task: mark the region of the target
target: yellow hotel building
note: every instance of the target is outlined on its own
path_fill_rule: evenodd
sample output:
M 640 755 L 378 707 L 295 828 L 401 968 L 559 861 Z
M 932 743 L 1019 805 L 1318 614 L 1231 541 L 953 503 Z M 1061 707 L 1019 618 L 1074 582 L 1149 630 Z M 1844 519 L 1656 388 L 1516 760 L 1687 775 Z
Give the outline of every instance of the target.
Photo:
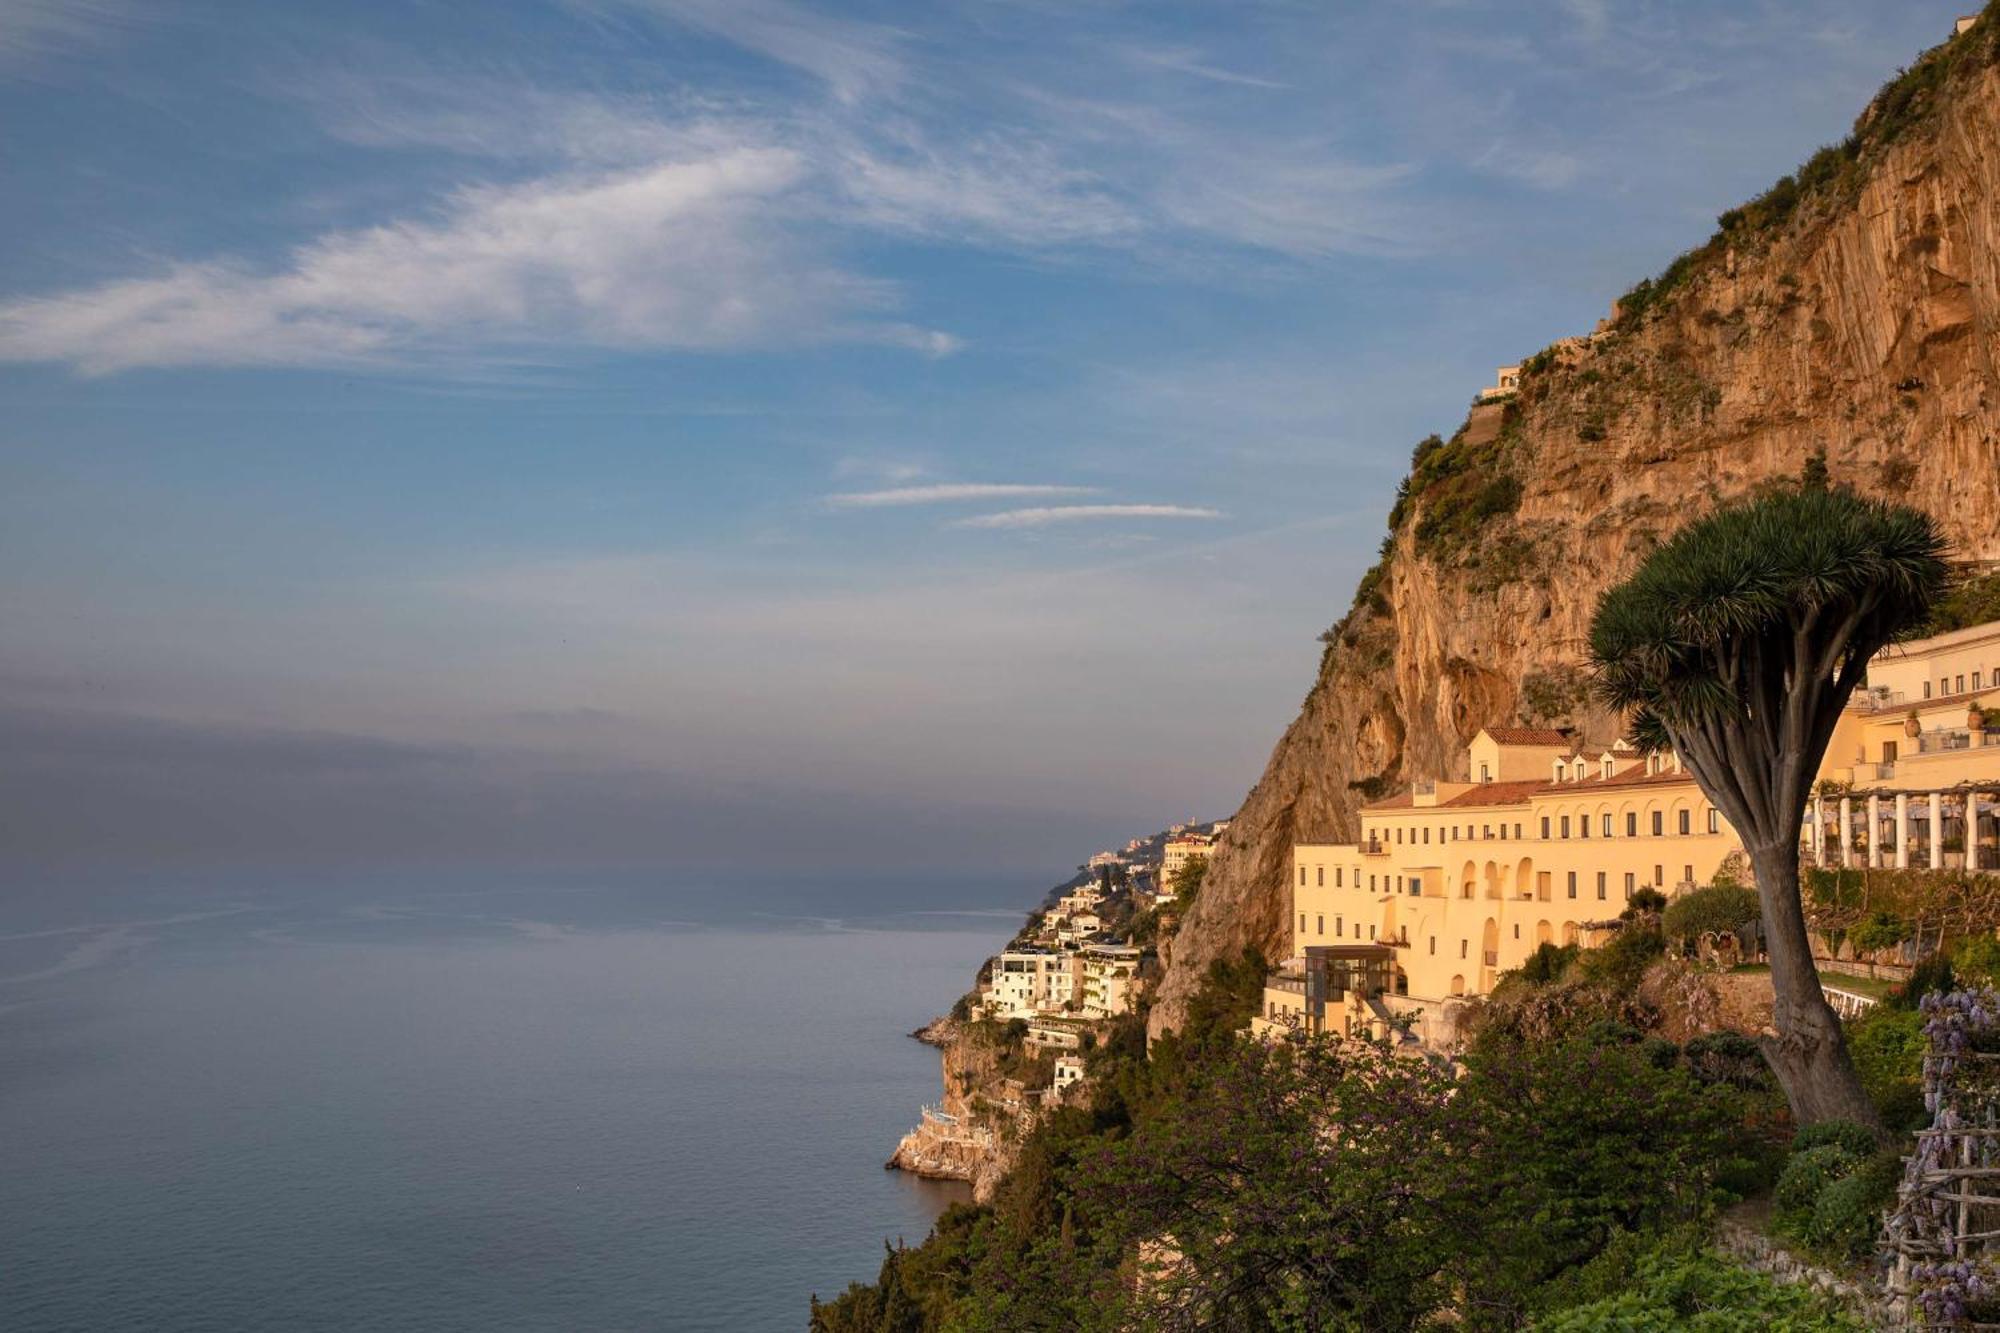
M 1297 844 L 1293 855 L 1290 959 L 1268 983 L 1256 1028 L 1372 1028 L 1399 1017 L 1425 1042 L 1449 1042 L 1454 1002 L 1484 992 L 1543 943 L 1594 943 L 1593 927 L 1615 919 L 1642 886 L 1673 896 L 1708 881 L 1741 842 L 1672 754 L 1642 754 L 1623 745 L 1584 747 L 1559 730 L 1492 726 L 1471 741 L 1465 780 L 1421 782 L 1411 791 L 1362 807 L 1357 844 Z M 2000 796 L 2000 622 L 1885 650 L 1837 727 L 1820 775 L 1851 790 L 1817 801 L 1802 833 L 1802 847 L 1820 864 L 1924 865 L 2000 870 L 1996 801 Z M 1991 731 L 1973 706 L 1981 689 L 1995 695 Z

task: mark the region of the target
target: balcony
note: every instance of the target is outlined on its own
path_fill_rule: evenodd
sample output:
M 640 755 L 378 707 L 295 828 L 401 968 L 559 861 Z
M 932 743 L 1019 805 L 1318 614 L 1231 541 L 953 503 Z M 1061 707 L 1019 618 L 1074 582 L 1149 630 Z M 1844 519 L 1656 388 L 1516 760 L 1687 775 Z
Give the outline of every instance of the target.
M 1386 855 L 1389 847 L 1373 838 L 1359 845 L 1359 849 L 1362 854 L 1374 856 Z

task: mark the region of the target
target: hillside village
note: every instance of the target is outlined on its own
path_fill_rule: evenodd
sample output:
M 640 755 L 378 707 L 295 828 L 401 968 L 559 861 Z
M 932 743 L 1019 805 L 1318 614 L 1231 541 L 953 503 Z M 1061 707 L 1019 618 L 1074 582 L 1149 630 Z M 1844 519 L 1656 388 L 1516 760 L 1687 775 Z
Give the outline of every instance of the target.
M 1104 1327 L 1203 1326 L 1193 1311 L 1231 1310 L 1221 1327 L 1270 1327 L 1286 1292 L 1322 1293 L 1311 1327 L 1671 1328 L 1732 1311 L 1716 1328 L 2000 1327 L 2000 1039 L 2000 512 L 1995 500 L 2000 292 L 1990 217 L 2000 186 L 1999 4 L 1965 19 L 1870 103 L 1852 136 L 1719 221 L 1716 237 L 1625 294 L 1594 332 L 1500 369 L 1455 434 L 1418 444 L 1376 564 L 1327 634 L 1318 680 L 1233 819 L 1099 854 L 1008 944 L 932 1036 L 943 1048 L 945 1094 L 890 1165 L 974 1182 L 976 1207 L 948 1212 L 931 1239 L 814 1317 L 833 1333 L 897 1295 L 925 1308 L 907 1327 L 1080 1327 L 1094 1300 L 1142 1314 Z M 1701 736 L 1678 748 L 1608 697 L 1593 632 L 1608 598 L 1701 516 L 1827 493 L 1923 524 L 1951 565 L 1943 594 L 1851 660 L 1866 672 L 1790 783 L 1805 809 L 1756 842 L 1719 807 Z M 1853 1114 L 1805 1108 L 1779 1066 L 1800 1006 L 1780 983 L 1788 969 L 1832 1027 Z M 1762 890 L 1794 879 L 1801 968 Z M 1743 707 L 1751 731 L 1783 710 Z

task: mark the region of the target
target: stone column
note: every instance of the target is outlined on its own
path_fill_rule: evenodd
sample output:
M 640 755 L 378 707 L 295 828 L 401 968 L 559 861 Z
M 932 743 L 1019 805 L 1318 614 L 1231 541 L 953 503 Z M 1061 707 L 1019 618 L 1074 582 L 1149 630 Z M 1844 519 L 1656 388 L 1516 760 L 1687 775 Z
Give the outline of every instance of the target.
M 1966 865 L 1968 869 L 1977 870 L 1979 858 L 1977 835 L 1978 829 L 1978 810 L 1981 794 L 1976 791 L 1968 791 L 1966 795 L 1965 843 L 1966 851 Z
M 1895 865 L 1897 869 L 1906 869 L 1909 865 L 1909 839 L 1910 835 L 1909 800 L 1907 793 L 1899 792 L 1895 799 L 1896 836 Z
M 1868 798 L 1867 809 L 1869 854 L 1869 866 L 1878 868 L 1882 863 L 1880 842 L 1881 812 L 1880 795 L 1872 792 Z
M 1943 867 L 1943 823 L 1941 793 L 1934 791 L 1928 794 L 1930 831 L 1929 865 L 1935 871 Z
M 1841 863 L 1843 867 L 1851 867 L 1853 863 L 1853 846 L 1852 801 L 1850 796 L 1842 795 L 1840 802 Z
M 1826 805 L 1823 797 L 1815 796 L 1814 803 L 1813 852 L 1815 867 L 1824 868 L 1826 864 Z

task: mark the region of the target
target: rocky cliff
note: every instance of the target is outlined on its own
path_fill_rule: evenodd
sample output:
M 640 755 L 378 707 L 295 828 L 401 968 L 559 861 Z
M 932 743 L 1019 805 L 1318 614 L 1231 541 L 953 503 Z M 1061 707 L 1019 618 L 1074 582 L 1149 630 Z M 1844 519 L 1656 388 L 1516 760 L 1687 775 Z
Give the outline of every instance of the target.
M 1849 141 L 1825 150 L 1763 197 L 1724 215 L 1712 240 L 1625 296 L 1596 334 L 1566 341 L 1528 359 L 1514 399 L 1478 407 L 1454 436 L 1421 443 L 1391 519 L 1382 562 L 1364 578 L 1352 609 L 1329 634 L 1318 677 L 1214 856 L 1200 897 L 1178 933 L 1151 1026 L 1173 1028 L 1210 961 L 1253 944 L 1275 957 L 1284 948 L 1288 853 L 1294 841 L 1351 838 L 1360 801 L 1463 765 L 1469 738 L 1488 722 L 1568 720 L 1608 735 L 1613 720 L 1592 714 L 1579 665 L 1595 600 L 1690 514 L 1797 474 L 1809 453 L 1824 449 L 1833 481 L 1919 505 L 1938 515 L 1963 561 L 2000 560 L 2000 37 L 2000 2 L 1967 33 L 1928 53 L 1868 106 Z

